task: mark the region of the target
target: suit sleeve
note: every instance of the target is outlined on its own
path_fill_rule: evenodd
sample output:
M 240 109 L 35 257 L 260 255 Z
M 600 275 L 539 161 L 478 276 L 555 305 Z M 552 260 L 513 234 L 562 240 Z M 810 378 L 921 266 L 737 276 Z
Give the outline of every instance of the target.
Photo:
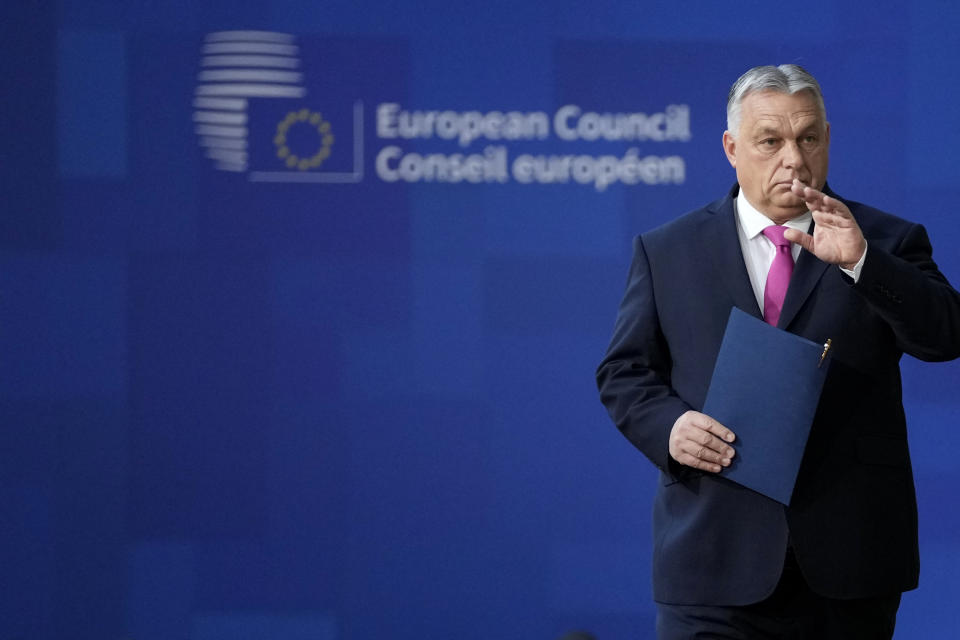
M 949 360 L 960 356 L 960 295 L 940 272 L 932 258 L 932 250 L 926 231 L 921 225 L 911 224 L 893 252 L 888 252 L 868 244 L 868 251 L 860 279 L 853 287 L 888 324 L 896 337 L 898 347 L 904 352 L 924 361 L 938 361 Z
M 624 296 L 621 302 L 612 339 L 604 359 L 597 369 L 596 378 L 602 401 L 619 430 L 656 465 L 662 470 L 674 476 L 680 467 L 669 455 L 669 434 L 676 419 L 691 407 L 678 397 L 670 383 L 671 360 L 668 346 L 660 328 L 656 307 L 649 263 L 641 236 L 634 240 L 634 255 Z

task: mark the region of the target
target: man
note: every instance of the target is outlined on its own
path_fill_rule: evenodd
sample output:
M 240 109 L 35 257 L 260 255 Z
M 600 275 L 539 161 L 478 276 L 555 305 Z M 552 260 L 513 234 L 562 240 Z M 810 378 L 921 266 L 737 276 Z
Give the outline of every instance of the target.
M 729 95 L 723 146 L 738 182 L 724 198 L 634 239 L 635 253 L 611 344 L 596 374 L 601 397 L 616 425 L 662 472 L 655 500 L 653 576 L 659 638 L 891 638 L 901 593 L 918 585 L 917 512 L 901 397 L 899 360 L 903 352 L 931 362 L 960 356 L 960 296 L 936 268 L 924 227 L 835 195 L 826 185 L 830 133 L 819 83 L 798 65 L 752 68 L 735 83 Z M 819 343 L 832 338 L 832 359 L 789 507 L 726 480 L 723 471 L 736 455 L 736 425 L 723 425 L 701 412 L 730 309 L 735 306 L 783 329 Z

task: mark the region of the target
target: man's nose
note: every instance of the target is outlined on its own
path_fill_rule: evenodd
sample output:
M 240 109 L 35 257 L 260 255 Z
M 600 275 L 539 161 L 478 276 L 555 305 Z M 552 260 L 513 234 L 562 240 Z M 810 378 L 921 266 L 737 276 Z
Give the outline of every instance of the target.
M 796 141 L 787 141 L 783 148 L 783 163 L 785 167 L 793 169 L 801 168 L 804 164 L 805 161 L 804 156 L 800 147 Z

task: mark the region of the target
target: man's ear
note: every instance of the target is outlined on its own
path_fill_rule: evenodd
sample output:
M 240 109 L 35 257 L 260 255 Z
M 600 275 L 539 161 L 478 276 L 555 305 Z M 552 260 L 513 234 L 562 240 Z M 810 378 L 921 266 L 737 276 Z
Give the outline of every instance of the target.
M 728 130 L 723 133 L 722 142 L 724 150 L 728 160 L 733 168 L 736 168 L 736 141 L 732 134 Z

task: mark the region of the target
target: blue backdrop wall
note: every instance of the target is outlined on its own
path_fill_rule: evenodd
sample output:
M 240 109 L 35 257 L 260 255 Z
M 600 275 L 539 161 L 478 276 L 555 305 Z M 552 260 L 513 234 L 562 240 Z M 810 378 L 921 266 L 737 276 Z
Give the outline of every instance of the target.
M 655 471 L 611 426 L 595 395 L 593 373 L 606 345 L 628 266 L 631 236 L 722 195 L 734 179 L 720 146 L 727 88 L 742 71 L 757 64 L 800 62 L 821 80 L 832 125 L 832 188 L 927 225 L 943 272 L 960 283 L 958 184 L 960 4 L 816 2 L 779 8 L 770 3 L 628 2 L 407 2 L 26 0 L 4 8 L 0 249 L 0 515 L 0 638 L 257 639 L 553 638 L 584 628 L 601 640 L 652 637 L 649 518 Z M 921 512 L 922 588 L 905 596 L 897 639 L 960 636 L 957 470 L 960 367 L 904 361 L 905 389 Z M 632 129 L 608 129 L 605 114 L 631 114 Z

